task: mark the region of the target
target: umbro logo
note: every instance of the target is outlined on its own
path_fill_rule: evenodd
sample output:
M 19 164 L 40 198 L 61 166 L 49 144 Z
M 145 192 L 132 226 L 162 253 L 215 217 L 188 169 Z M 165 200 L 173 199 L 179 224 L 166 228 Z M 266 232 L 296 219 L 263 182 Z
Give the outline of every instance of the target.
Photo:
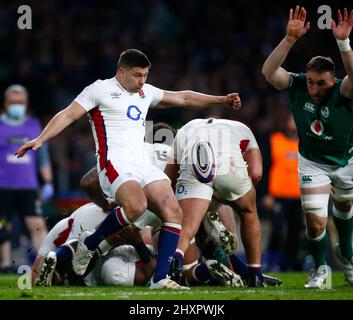
M 111 93 L 110 94 L 112 99 L 116 99 L 120 98 L 121 94 L 122 93 L 113 92 Z

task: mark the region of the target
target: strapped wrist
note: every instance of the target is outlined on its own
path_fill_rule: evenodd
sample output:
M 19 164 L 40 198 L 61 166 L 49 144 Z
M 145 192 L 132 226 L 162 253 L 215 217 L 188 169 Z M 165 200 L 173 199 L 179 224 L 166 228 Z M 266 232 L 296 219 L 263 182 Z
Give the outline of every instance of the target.
M 342 52 L 346 52 L 351 50 L 350 43 L 350 42 L 349 38 L 348 38 L 344 40 L 340 40 L 336 39 L 339 49 Z

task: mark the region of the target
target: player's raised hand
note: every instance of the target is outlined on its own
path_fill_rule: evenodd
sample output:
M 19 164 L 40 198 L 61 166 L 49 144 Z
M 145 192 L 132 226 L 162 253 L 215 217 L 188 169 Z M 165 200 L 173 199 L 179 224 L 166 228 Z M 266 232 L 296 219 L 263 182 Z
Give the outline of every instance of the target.
M 42 146 L 43 142 L 38 136 L 37 138 L 30 141 L 29 141 L 20 147 L 15 153 L 15 155 L 19 158 L 23 157 L 27 151 L 31 150 L 35 150 L 34 151 L 38 149 Z
M 295 11 L 292 9 L 290 9 L 289 14 L 289 18 L 286 31 L 287 33 L 287 39 L 290 41 L 296 41 L 304 35 L 308 31 L 310 27 L 310 23 L 309 21 L 305 23 L 306 19 L 306 11 L 304 7 L 300 8 L 297 4 Z
M 348 12 L 346 8 L 344 8 L 343 12 L 343 16 L 342 18 L 341 10 L 338 10 L 338 23 L 337 25 L 334 19 L 332 19 L 331 24 L 332 31 L 334 36 L 337 40 L 344 40 L 348 38 L 351 32 L 353 25 L 353 11 L 352 9 L 348 17 Z
M 231 93 L 224 97 L 224 104 L 227 106 L 231 107 L 236 110 L 239 110 L 241 106 L 241 101 L 240 97 L 238 93 Z

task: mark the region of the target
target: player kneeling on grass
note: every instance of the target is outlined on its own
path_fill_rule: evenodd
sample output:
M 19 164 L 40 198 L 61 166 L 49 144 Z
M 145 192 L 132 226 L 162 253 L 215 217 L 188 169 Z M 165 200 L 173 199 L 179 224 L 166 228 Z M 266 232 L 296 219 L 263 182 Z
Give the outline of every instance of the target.
M 125 228 L 118 233 L 112 235 L 102 242 L 96 252 L 91 266 L 83 277 L 77 276 L 72 269 L 72 257 L 77 245 L 77 238 L 82 229 L 93 232 L 97 226 L 103 221 L 106 215 L 99 207 L 91 203 L 83 206 L 78 209 L 70 216 L 58 222 L 50 231 L 48 235 L 42 244 L 37 257 L 33 266 L 32 280 L 36 285 L 47 286 L 66 283 L 76 285 L 143 285 L 149 280 L 155 270 L 155 262 L 150 231 L 147 227 L 141 231 L 135 226 L 129 226 Z M 101 256 L 105 253 L 110 250 L 108 254 Z

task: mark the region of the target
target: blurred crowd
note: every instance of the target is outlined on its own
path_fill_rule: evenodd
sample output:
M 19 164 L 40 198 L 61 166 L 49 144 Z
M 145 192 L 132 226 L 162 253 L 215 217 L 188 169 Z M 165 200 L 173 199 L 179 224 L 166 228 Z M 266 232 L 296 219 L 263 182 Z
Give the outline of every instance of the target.
M 249 5 L 249 0 L 225 1 L 209 1 L 199 0 L 177 1 L 148 0 L 144 1 L 53 0 L 47 1 L 34 0 L 26 3 L 32 7 L 32 30 L 19 30 L 17 25 L 19 1 L 0 1 L 0 93 L 12 83 L 20 83 L 28 89 L 31 113 L 40 119 L 43 126 L 58 111 L 68 105 L 84 87 L 96 80 L 115 76 L 118 54 L 128 48 L 137 48 L 145 52 L 153 63 L 148 82 L 163 89 L 172 90 L 188 89 L 216 95 L 221 95 L 232 92 L 239 92 L 242 100 L 242 108 L 239 112 L 213 107 L 201 112 L 173 109 L 166 111 L 150 110 L 149 120 L 166 122 L 177 129 L 193 118 L 214 116 L 242 121 L 252 129 L 260 145 L 267 142 L 270 133 L 278 129 L 278 125 L 288 112 L 286 93 L 278 93 L 268 85 L 261 73 L 262 64 L 275 45 L 284 36 L 290 2 L 277 2 L 273 5 L 262 1 Z M 87 119 L 83 118 L 49 143 L 57 200 L 82 194 L 79 183 L 80 177 L 95 164 L 94 144 Z M 329 30 L 320 32 L 314 24 L 318 17 L 317 6 L 308 11 L 308 18 L 313 20 L 312 29 L 290 54 L 286 68 L 291 71 L 301 72 L 310 57 L 318 54 L 331 56 L 337 64 L 337 76 L 343 76 L 343 68 L 335 42 Z M 265 178 L 257 193 L 265 195 L 267 182 Z

